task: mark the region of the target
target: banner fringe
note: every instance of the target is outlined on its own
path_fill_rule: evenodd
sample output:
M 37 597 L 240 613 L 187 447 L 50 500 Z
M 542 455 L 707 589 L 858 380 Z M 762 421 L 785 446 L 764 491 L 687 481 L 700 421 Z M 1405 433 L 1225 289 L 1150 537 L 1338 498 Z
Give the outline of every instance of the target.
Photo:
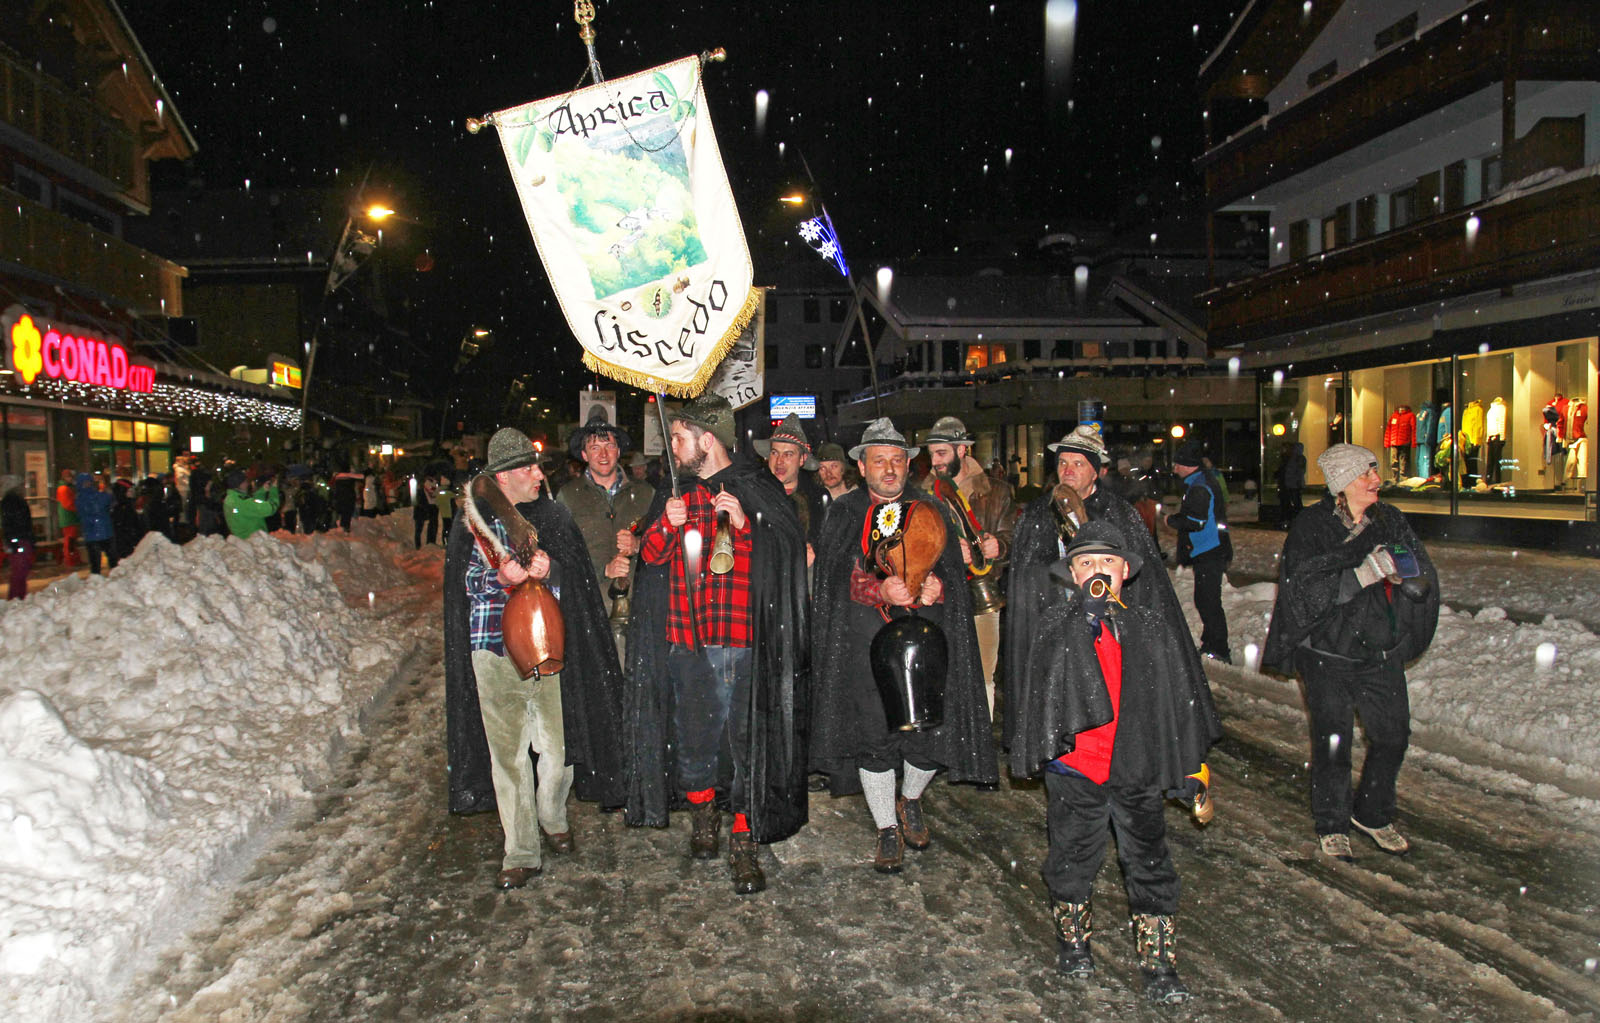
M 764 289 L 758 286 L 749 288 L 746 299 L 728 329 L 706 358 L 702 360 L 694 378 L 686 382 L 671 381 L 632 369 L 606 362 L 584 348 L 583 363 L 588 369 L 635 388 L 690 399 L 697 397 L 705 390 L 716 370 L 738 338 L 753 318 L 763 299 Z

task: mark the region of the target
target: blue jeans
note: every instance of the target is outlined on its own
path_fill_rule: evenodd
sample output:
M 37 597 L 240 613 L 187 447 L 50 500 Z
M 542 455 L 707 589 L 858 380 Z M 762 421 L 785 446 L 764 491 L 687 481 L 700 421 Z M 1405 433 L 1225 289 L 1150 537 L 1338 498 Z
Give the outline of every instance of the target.
M 746 761 L 749 731 L 751 649 L 710 645 L 695 651 L 674 645 L 667 655 L 667 671 L 675 696 L 674 723 L 677 740 L 677 784 L 684 793 L 722 787 L 727 791 L 733 812 L 745 812 L 749 767 Z

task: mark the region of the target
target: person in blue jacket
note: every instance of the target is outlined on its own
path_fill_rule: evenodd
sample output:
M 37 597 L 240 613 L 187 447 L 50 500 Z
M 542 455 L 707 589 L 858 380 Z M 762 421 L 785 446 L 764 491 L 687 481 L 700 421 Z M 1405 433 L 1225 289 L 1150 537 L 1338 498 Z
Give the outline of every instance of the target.
M 1231 540 L 1228 535 L 1226 501 L 1213 477 L 1202 468 L 1203 452 L 1198 442 L 1188 441 L 1174 452 L 1173 467 L 1185 490 L 1178 511 L 1165 520 L 1179 535 L 1178 564 L 1191 566 L 1194 573 L 1194 604 L 1203 624 L 1199 654 L 1232 664 L 1228 643 L 1227 623 L 1221 600 L 1221 583 L 1232 556 Z
M 79 472 L 75 478 L 77 493 L 76 497 L 82 537 L 85 543 L 91 574 L 100 575 L 102 554 L 107 559 L 107 572 L 116 567 L 119 560 L 114 541 L 115 534 L 112 518 L 113 495 L 105 486 L 104 478 L 88 472 Z

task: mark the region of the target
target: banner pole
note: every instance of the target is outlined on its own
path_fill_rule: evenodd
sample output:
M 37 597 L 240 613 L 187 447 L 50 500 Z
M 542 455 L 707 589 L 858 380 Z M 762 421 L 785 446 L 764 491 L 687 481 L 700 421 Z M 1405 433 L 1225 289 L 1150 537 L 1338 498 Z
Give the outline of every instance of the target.
M 595 11 L 591 0 L 574 0 L 574 19 L 580 26 L 579 37 L 586 47 L 591 77 L 596 84 L 602 82 L 603 78 L 594 44 L 596 36 L 591 24 L 595 16 Z

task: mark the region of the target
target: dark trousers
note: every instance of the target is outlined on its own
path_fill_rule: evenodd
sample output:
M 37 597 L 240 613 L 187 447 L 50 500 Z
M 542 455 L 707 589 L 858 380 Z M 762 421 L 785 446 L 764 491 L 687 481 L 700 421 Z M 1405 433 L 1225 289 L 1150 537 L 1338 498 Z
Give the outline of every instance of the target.
M 727 791 L 732 811 L 746 812 L 749 766 L 746 762 L 749 724 L 745 711 L 750 704 L 751 649 L 710 645 L 695 651 L 674 645 L 667 655 L 667 673 L 674 690 L 677 779 L 680 790 L 687 793 L 722 787 Z
M 9 582 L 8 599 L 25 599 L 28 592 L 28 577 L 34 564 L 35 554 L 34 546 L 31 539 L 16 539 L 6 543 L 9 554 Z
M 1286 529 L 1303 508 L 1301 488 L 1280 487 L 1279 494 L 1280 513 L 1283 525 Z
M 1379 828 L 1394 822 L 1397 779 L 1409 742 L 1409 702 L 1403 665 L 1387 664 L 1376 667 L 1348 666 L 1303 650 L 1295 658 L 1303 679 L 1310 720 L 1311 744 L 1311 801 L 1315 829 L 1318 834 L 1348 833 L 1352 816 L 1370 828 Z M 1353 715 L 1359 713 L 1367 748 L 1359 785 L 1351 792 Z
M 1088 901 L 1104 858 L 1107 838 L 1114 833 L 1131 911 L 1136 914 L 1174 915 L 1178 908 L 1180 885 L 1165 837 L 1164 800 L 1157 789 L 1129 789 L 1097 784 L 1078 773 L 1060 774 L 1049 770 L 1044 774 L 1048 799 L 1047 820 L 1049 847 L 1041 874 L 1053 899 L 1061 902 L 1080 903 Z
M 1227 620 L 1222 605 L 1221 586 L 1225 571 L 1231 559 L 1223 550 L 1219 549 L 1191 558 L 1191 564 L 1194 574 L 1194 603 L 1202 623 L 1202 631 L 1200 648 L 1203 653 L 1227 655 L 1229 651 Z
M 101 560 L 103 555 L 107 562 L 107 571 L 115 568 L 119 562 L 114 543 L 110 538 L 105 540 L 89 540 L 85 542 L 91 574 L 97 575 L 101 573 Z
M 413 509 L 414 529 L 414 545 L 418 550 L 422 544 L 424 530 L 426 526 L 427 542 L 431 545 L 435 543 L 438 535 L 438 509 L 430 503 L 416 505 Z

